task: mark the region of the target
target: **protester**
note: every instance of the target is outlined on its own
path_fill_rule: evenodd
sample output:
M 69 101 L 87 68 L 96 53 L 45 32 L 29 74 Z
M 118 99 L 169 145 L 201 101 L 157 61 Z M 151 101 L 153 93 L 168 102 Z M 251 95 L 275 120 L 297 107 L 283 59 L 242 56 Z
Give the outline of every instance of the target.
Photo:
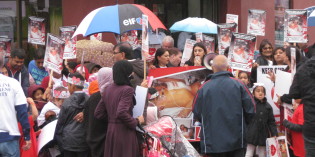
M 257 150 L 256 154 L 257 153 L 259 157 L 265 157 L 266 155 L 266 142 L 267 138 L 274 137 L 278 136 L 277 132 L 277 128 L 273 112 L 273 108 L 271 106 L 267 101 L 266 97 L 266 90 L 263 84 L 261 83 L 254 83 L 253 92 L 254 97 L 256 104 L 256 114 L 253 118 L 251 122 L 249 123 L 247 133 L 247 146 L 246 157 L 253 157 L 254 155 L 255 150 Z
M 172 49 L 168 49 L 169 55 L 169 62 L 167 66 L 170 67 L 177 67 L 179 66 L 182 59 L 182 53 L 179 49 L 175 48 L 170 48 Z
M 5 75 L 3 76 L 8 76 L 9 78 L 8 70 L 4 65 L 2 68 L 1 74 Z
M 166 49 L 174 48 L 174 39 L 170 36 L 165 36 L 162 41 L 162 43 L 161 48 Z
M 87 67 L 90 74 L 93 74 L 98 72 L 99 70 L 99 69 L 103 68 L 99 65 L 94 63 L 88 63 Z
M 153 62 L 153 66 L 150 68 L 167 68 L 169 65 L 169 59 L 170 59 L 169 55 L 169 51 L 165 49 L 161 48 L 160 48 L 156 50 L 155 57 Z
M 273 54 L 274 52 L 274 65 L 288 65 L 288 56 L 286 54 L 286 49 L 282 47 L 277 47 L 279 48 L 275 48 Z
M 98 72 L 97 83 L 98 81 L 98 86 L 100 90 L 92 94 L 86 103 L 84 113 L 84 121 L 86 128 L 86 130 L 87 134 L 86 139 L 91 151 L 91 155 L 94 157 L 102 157 L 104 154 L 104 150 L 105 146 L 104 144 L 106 136 L 108 121 L 107 122 L 107 117 L 103 117 L 100 119 L 95 118 L 94 115 L 96 109 L 97 111 L 97 106 L 101 99 L 103 94 L 105 94 L 104 91 L 107 87 L 113 83 L 112 76 L 112 69 L 107 67 L 103 67 L 105 68 L 101 68 Z
M 26 57 L 26 54 L 24 50 L 22 49 L 15 49 L 11 51 L 11 54 L 8 61 L 7 60 L 4 66 L 8 69 L 8 76 L 14 78 L 20 82 L 20 86 L 21 85 L 24 92 L 25 96 L 27 96 L 27 92 L 29 85 L 30 87 L 29 80 L 29 74 L 27 69 L 24 65 L 24 61 Z
M 68 68 L 69 73 L 74 73 L 75 72 L 75 68 L 76 68 L 78 64 L 76 62 L 70 61 L 72 62 L 68 62 L 66 66 L 67 70 Z
M 78 72 L 79 73 L 84 77 L 87 82 L 89 79 L 90 74 L 88 70 L 84 65 L 82 67 L 81 64 L 80 64 L 76 66 L 74 72 Z M 80 69 L 83 68 L 82 70 Z
M 88 157 L 89 155 L 89 149 L 85 139 L 86 135 L 84 124 L 79 121 L 80 119 L 74 120 L 75 116 L 84 110 L 84 105 L 88 99 L 88 97 L 83 91 L 84 81 L 84 77 L 80 73 L 76 72 L 69 75 L 68 80 L 68 88 L 71 95 L 69 98 L 65 99 L 64 103 L 62 104 L 58 120 L 55 131 L 55 137 L 57 141 L 59 147 L 64 156 L 65 157 L 71 157 L 75 156 Z
M 37 119 L 38 126 L 41 128 L 42 128 L 47 124 L 52 121 L 58 118 L 59 117 L 60 109 L 65 99 L 69 97 L 68 92 L 68 90 L 64 87 L 59 85 L 55 85 L 52 92 L 53 97 L 51 101 L 50 101 L 46 104 L 44 106 L 40 113 L 40 114 Z
M 304 104 L 304 117 L 303 134 L 305 143 L 306 157 L 311 157 L 315 156 L 315 133 L 314 135 L 315 129 L 315 105 L 314 101 L 315 95 L 315 61 L 315 52 L 312 52 L 312 58 L 311 58 L 304 64 L 298 69 L 293 80 L 289 93 L 290 97 L 294 99 L 302 99 L 302 103 Z M 281 103 L 283 100 L 281 96 L 278 103 Z
M 193 111 L 195 119 L 201 122 L 202 126 L 201 127 L 200 137 L 201 153 L 206 154 L 212 157 L 223 156 L 244 157 L 246 145 L 245 139 L 246 135 L 246 126 L 250 121 L 255 112 L 254 100 L 246 87 L 238 80 L 234 78 L 231 73 L 227 71 L 228 65 L 228 61 L 226 57 L 222 55 L 219 55 L 214 58 L 212 67 L 214 74 L 208 75 L 207 80 L 199 90 L 195 97 Z
M 21 124 L 19 124 L 19 128 L 21 135 L 19 146 L 20 146 L 20 157 L 37 157 L 37 148 L 38 150 L 37 143 L 36 134 L 34 130 L 35 123 L 33 122 L 37 120 L 38 115 L 38 111 L 35 104 L 34 100 L 31 98 L 27 98 L 27 101 L 30 106 L 29 107 L 30 110 L 28 114 L 28 119 L 30 126 L 30 133 L 31 145 L 30 149 L 27 150 L 23 150 L 22 148 L 25 142 L 24 136 L 23 134 L 23 130 Z
M 133 75 L 132 73 L 133 79 L 131 80 L 131 84 L 135 89 L 138 84 L 140 86 L 144 78 L 144 62 L 141 60 L 137 59 L 133 59 L 132 49 L 130 47 L 124 46 L 124 43 L 120 43 L 116 45 L 115 45 L 113 49 L 114 51 L 114 57 L 116 61 L 127 60 L 132 64 L 133 68 Z M 146 68 L 146 73 L 148 73 L 148 68 Z
M 133 157 L 139 157 L 139 145 L 136 134 L 136 126 L 144 122 L 143 116 L 136 118 L 132 118 L 132 110 L 135 104 L 134 89 L 131 87 L 130 76 L 133 70 L 132 64 L 127 61 L 122 60 L 115 63 L 113 67 L 113 76 L 114 84 L 110 85 L 106 87 L 102 96 L 102 101 L 98 104 L 98 108 L 95 112 L 96 118 L 108 117 L 108 127 L 106 136 L 105 145 L 104 157 L 120 157 L 124 156 Z
M 44 77 L 48 76 L 48 73 L 43 66 L 44 63 L 45 51 L 43 48 L 38 48 L 35 52 L 34 56 L 34 60 L 31 61 L 28 66 L 28 71 L 30 74 L 34 79 L 36 84 L 39 85 L 40 85 Z
M 18 121 L 21 124 L 24 136 L 25 143 L 22 147 L 23 150 L 27 150 L 31 148 L 30 131 L 30 125 L 28 121 L 27 105 L 26 98 L 21 87 L 20 83 L 16 80 L 12 78 L 0 74 L 0 90 L 1 88 L 0 97 L 1 106 L 0 115 L 0 131 L 1 129 L 0 136 L 0 156 L 5 156 L 20 157 L 19 143 L 20 133 L 18 127 Z M 0 70 L 4 65 L 4 54 L 0 53 Z
M 257 57 L 256 61 L 253 65 L 251 73 L 251 81 L 253 82 L 257 82 L 257 67 L 260 66 L 272 66 L 273 64 L 273 48 L 271 43 L 266 39 L 265 39 L 260 42 L 259 50 L 260 56 Z
M 191 57 L 188 61 L 185 62 L 185 66 L 204 66 L 203 59 L 204 61 L 204 56 L 206 55 L 206 51 L 207 52 L 205 47 L 203 43 L 196 43 L 193 47 L 193 51 Z
M 42 86 L 38 85 L 33 85 L 29 87 L 28 92 L 29 97 L 30 97 L 34 100 L 36 107 L 38 111 L 41 111 L 44 105 L 46 104 L 43 98 L 43 95 L 45 91 L 43 87 L 42 89 Z
M 286 120 L 286 118 L 283 122 L 283 125 L 290 130 L 291 134 L 291 138 L 292 142 L 291 148 L 293 151 L 295 156 L 300 157 L 305 157 L 305 153 L 303 136 L 302 131 L 304 121 L 303 104 L 299 104 L 301 103 L 301 99 L 297 99 L 293 105 L 294 110 L 295 110 L 293 114 L 292 119 Z
M 238 77 L 237 78 L 242 81 L 247 88 L 250 89 L 252 87 L 249 77 L 250 77 L 248 73 L 244 71 L 240 71 L 238 74 Z

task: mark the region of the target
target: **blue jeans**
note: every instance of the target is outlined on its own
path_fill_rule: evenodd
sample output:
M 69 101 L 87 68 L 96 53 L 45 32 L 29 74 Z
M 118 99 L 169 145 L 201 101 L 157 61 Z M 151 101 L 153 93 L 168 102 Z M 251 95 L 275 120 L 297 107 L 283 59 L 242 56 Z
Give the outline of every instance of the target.
M 12 140 L 14 141 L 9 141 L 0 143 L 0 157 L 18 157 L 20 156 L 19 145 L 19 141 L 17 140 Z
M 308 137 L 304 136 L 304 140 L 306 153 L 306 157 L 315 157 L 315 138 L 313 137 Z

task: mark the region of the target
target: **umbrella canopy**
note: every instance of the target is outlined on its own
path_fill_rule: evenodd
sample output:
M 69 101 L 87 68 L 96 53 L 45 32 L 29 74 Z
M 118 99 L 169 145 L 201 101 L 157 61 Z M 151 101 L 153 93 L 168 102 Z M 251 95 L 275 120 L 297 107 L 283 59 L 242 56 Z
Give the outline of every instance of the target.
M 145 7 L 141 5 L 133 4 L 124 4 L 120 5 L 115 5 L 103 7 L 94 10 L 87 15 L 81 22 L 73 36 L 73 37 L 80 34 L 84 36 L 88 36 L 92 34 L 104 32 L 111 32 L 119 34 L 132 30 L 141 30 L 142 28 L 141 22 L 142 14 L 147 15 L 149 20 L 149 27 L 151 30 L 155 30 L 158 28 L 166 29 L 166 28 L 154 13 Z
M 315 6 L 314 6 L 304 9 L 307 10 L 308 20 L 308 26 L 315 26 Z
M 170 29 L 172 33 L 173 32 L 177 32 L 181 31 L 188 32 L 193 32 L 195 33 L 200 32 L 204 33 L 217 34 L 217 24 L 216 24 L 209 20 L 205 18 L 198 18 L 196 17 L 192 18 L 190 17 L 183 20 L 177 22 L 172 25 Z

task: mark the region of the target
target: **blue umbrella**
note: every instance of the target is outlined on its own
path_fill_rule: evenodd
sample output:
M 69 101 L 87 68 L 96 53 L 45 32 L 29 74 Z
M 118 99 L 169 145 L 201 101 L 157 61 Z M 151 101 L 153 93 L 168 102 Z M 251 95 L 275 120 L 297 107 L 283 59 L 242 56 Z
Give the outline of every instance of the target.
M 314 9 L 315 11 L 315 6 L 312 6 L 305 9 L 306 11 L 307 9 L 308 23 L 309 28 L 311 26 L 315 26 L 315 13 Z
M 177 22 L 172 25 L 170 29 L 172 33 L 173 32 L 178 32 L 180 31 L 197 33 L 198 32 L 213 34 L 217 34 L 217 24 L 216 24 L 205 18 L 198 18 L 196 17 L 192 18 L 190 17 L 183 20 Z
M 142 14 L 147 15 L 149 20 L 149 30 L 155 30 L 158 28 L 166 29 L 166 28 L 154 13 L 145 7 L 141 5 L 133 4 L 123 4 L 121 5 L 115 5 L 102 7 L 94 10 L 87 15 L 81 22 L 74 34 L 73 37 L 81 33 L 83 36 L 87 36 L 98 33 L 105 32 L 111 32 L 119 34 L 132 30 L 141 30 L 142 28 L 141 22 Z

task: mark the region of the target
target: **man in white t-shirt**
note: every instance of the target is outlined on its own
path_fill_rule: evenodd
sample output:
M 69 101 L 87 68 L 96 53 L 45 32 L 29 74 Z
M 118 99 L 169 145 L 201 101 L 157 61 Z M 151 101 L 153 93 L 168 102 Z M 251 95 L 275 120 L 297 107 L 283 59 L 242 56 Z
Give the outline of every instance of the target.
M 0 104 L 1 108 L 0 113 L 0 156 L 5 156 L 20 157 L 19 143 L 20 133 L 18 126 L 18 121 L 22 125 L 25 142 L 21 149 L 27 150 L 31 147 L 30 134 L 30 125 L 28 121 L 28 115 L 27 111 L 26 98 L 24 94 L 23 90 L 19 82 L 13 78 L 8 77 L 0 73 Z M 4 54 L 0 52 L 0 70 L 4 65 Z

